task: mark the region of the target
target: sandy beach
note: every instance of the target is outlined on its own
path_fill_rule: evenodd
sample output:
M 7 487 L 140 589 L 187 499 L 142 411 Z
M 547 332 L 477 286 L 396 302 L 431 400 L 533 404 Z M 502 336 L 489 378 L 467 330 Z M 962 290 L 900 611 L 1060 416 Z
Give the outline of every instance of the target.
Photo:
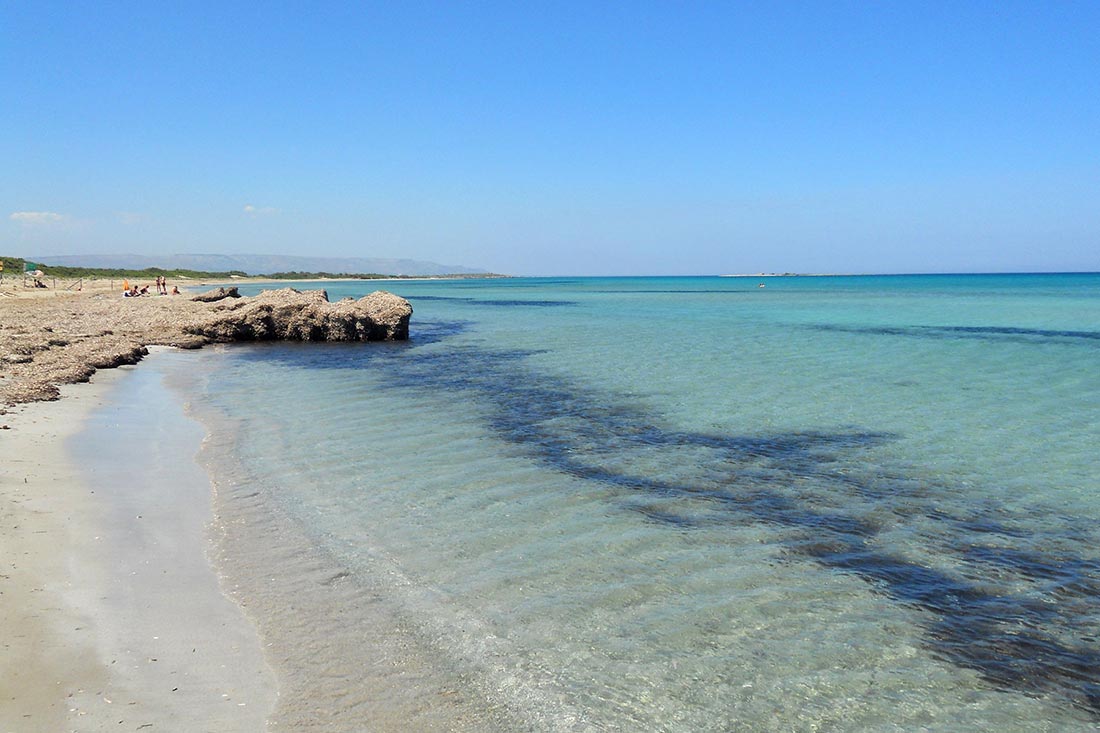
M 383 292 L 331 305 L 322 296 L 283 289 L 252 298 L 192 299 L 191 294 L 122 298 L 122 281 L 50 282 L 50 288 L 29 288 L 8 278 L 0 291 L 0 519 L 8 529 L 0 534 L 0 589 L 4 652 L 0 666 L 0 732 L 121 730 L 264 731 L 277 699 L 275 675 L 265 658 L 257 628 L 230 594 L 218 566 L 212 478 L 197 462 L 206 431 L 187 414 L 179 395 L 164 384 L 166 373 L 157 360 L 202 358 L 173 349 L 254 338 L 310 340 L 371 340 L 394 334 L 380 323 L 388 312 L 406 324 L 411 311 L 404 300 Z M 296 322 L 297 332 L 276 331 Z M 367 314 L 364 303 L 383 304 Z
M 89 328 L 88 320 L 102 317 L 96 305 L 114 310 L 115 289 L 109 281 L 85 281 L 83 289 L 29 289 L 7 277 L 0 300 L 6 358 L 0 366 L 5 401 L 0 407 L 0 534 L 0 628 L 4 628 L 0 676 L 0 732 L 132 730 L 261 731 L 276 699 L 274 678 L 263 657 L 256 629 L 224 591 L 208 557 L 212 516 L 210 479 L 194 461 L 204 430 L 188 417 L 153 365 L 102 370 L 117 357 L 142 359 L 149 333 L 128 326 L 124 313 L 106 328 Z M 140 301 L 146 309 L 165 309 L 170 299 Z M 25 351 L 36 357 L 27 363 L 18 359 Z
M 0 621 L 3 625 L 3 664 L 0 668 L 0 731 L 68 730 L 69 708 L 77 705 L 72 696 L 88 691 L 102 692 L 108 679 L 107 666 L 98 656 L 82 610 L 68 605 L 63 592 L 75 583 L 68 564 L 75 558 L 78 537 L 85 537 L 93 525 L 88 510 L 91 489 L 77 485 L 75 466 L 68 460 L 61 445 L 78 430 L 82 417 L 101 401 L 109 379 L 84 387 L 79 395 L 58 404 L 36 405 L 2 417 L 4 426 L 0 480 L 0 518 L 4 528 L 0 541 L 5 560 L 0 577 Z
M 91 384 L 65 386 L 62 401 L 21 406 L 3 415 L 3 471 L 0 475 L 0 518 L 7 529 L 0 537 L 6 562 L 0 577 L 0 619 L 4 632 L 4 663 L 0 669 L 0 731 L 121 730 L 253 731 L 265 729 L 265 719 L 275 703 L 275 681 L 263 657 L 257 632 L 242 610 L 222 592 L 219 578 L 208 559 L 211 508 L 210 481 L 193 459 L 204 435 L 163 385 L 154 364 L 139 370 L 128 368 L 100 373 Z

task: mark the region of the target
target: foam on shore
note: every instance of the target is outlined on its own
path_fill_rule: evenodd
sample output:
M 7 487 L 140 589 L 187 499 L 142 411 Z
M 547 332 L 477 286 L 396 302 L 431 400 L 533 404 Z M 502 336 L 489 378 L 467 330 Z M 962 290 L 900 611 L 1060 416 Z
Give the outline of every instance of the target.
M 154 354 L 143 367 L 97 374 L 93 384 L 65 387 L 62 401 L 29 405 L 0 419 L 14 429 L 3 432 L 6 461 L 0 483 L 0 517 L 6 526 L 0 541 L 6 559 L 0 578 L 4 599 L 0 612 L 6 665 L 0 670 L 0 730 L 114 730 L 125 729 L 261 731 L 276 699 L 274 677 L 264 659 L 256 628 L 224 593 L 207 556 L 211 501 L 209 478 L 193 460 L 203 438 L 202 428 L 184 415 L 183 406 L 165 386 L 157 361 L 185 355 Z

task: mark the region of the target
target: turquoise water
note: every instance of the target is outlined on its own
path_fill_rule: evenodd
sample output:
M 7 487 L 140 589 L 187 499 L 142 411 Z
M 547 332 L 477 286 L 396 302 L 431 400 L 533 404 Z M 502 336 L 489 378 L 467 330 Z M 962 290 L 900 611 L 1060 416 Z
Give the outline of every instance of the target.
M 1092 730 L 1100 723 L 1100 550 L 1097 447 L 1100 443 L 1100 275 L 1005 275 L 782 278 L 573 278 L 325 284 L 331 300 L 383 287 L 410 299 L 415 310 L 409 344 L 245 346 L 185 356 L 174 378 L 210 431 L 203 457 L 217 482 L 221 568 L 262 630 L 284 688 L 276 720 L 293 729 L 722 731 L 737 730 Z

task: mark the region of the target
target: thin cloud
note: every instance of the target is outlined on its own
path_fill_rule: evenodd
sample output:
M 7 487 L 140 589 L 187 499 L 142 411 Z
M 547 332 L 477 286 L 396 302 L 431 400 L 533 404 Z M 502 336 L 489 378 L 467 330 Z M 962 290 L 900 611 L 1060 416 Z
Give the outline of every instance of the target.
M 66 221 L 68 217 L 66 215 L 47 211 L 24 211 L 20 212 L 14 212 L 9 215 L 9 219 L 25 226 L 39 226 L 60 223 Z
M 145 216 L 139 213 L 127 212 L 117 212 L 117 218 L 120 223 L 127 226 L 131 226 L 139 224 L 145 220 Z
M 243 211 L 247 214 L 252 216 L 271 215 L 278 213 L 278 209 L 273 207 L 259 207 L 249 204 L 244 206 Z

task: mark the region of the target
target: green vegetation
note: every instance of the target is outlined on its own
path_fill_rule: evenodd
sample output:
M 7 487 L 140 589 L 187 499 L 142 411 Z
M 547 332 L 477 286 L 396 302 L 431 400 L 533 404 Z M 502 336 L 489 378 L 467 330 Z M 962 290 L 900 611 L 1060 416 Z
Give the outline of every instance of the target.
M 37 263 L 48 277 L 75 279 L 80 278 L 152 280 L 161 275 L 169 280 L 179 278 L 213 280 L 224 280 L 236 277 L 254 277 L 279 280 L 336 279 L 352 279 L 367 280 L 396 278 L 400 279 L 419 278 L 424 276 L 390 275 L 375 273 L 341 273 L 293 271 L 251 276 L 242 271 L 211 272 L 182 269 L 147 268 L 139 270 L 116 268 L 93 268 L 52 265 L 45 263 Z M 3 275 L 22 277 L 25 262 L 24 258 L 0 256 L 0 260 L 4 265 Z M 475 275 L 446 275 L 437 277 L 461 279 L 475 277 L 500 277 L 490 273 Z
M 159 276 L 170 278 L 215 279 L 227 279 L 233 276 L 247 276 L 243 271 L 215 272 L 205 272 L 182 269 L 147 268 L 140 270 L 116 268 L 90 268 L 53 265 L 35 262 L 48 277 L 67 278 L 88 278 L 113 279 L 126 278 L 141 279 L 145 278 L 154 279 Z M 4 272 L 6 276 L 23 274 L 25 262 L 24 258 L 0 256 L 0 261 L 4 262 Z
M 41 269 L 49 276 L 61 278 L 90 278 L 109 279 L 129 278 L 138 280 L 145 279 L 154 279 L 159 276 L 171 279 L 181 277 L 195 279 L 226 279 L 233 276 L 245 276 L 245 273 L 239 271 L 223 272 L 205 272 L 182 269 L 175 269 L 149 268 L 138 270 L 115 268 L 86 268 L 41 264 Z
M 365 280 L 390 278 L 402 276 L 397 276 L 373 273 L 339 273 L 317 272 L 290 271 L 257 276 L 260 277 L 279 280 L 300 280 L 326 278 L 329 279 L 361 279 Z
M 3 263 L 3 269 L 2 274 L 7 277 L 16 276 L 22 276 L 25 264 L 25 259 L 14 257 L 0 256 L 0 263 Z

